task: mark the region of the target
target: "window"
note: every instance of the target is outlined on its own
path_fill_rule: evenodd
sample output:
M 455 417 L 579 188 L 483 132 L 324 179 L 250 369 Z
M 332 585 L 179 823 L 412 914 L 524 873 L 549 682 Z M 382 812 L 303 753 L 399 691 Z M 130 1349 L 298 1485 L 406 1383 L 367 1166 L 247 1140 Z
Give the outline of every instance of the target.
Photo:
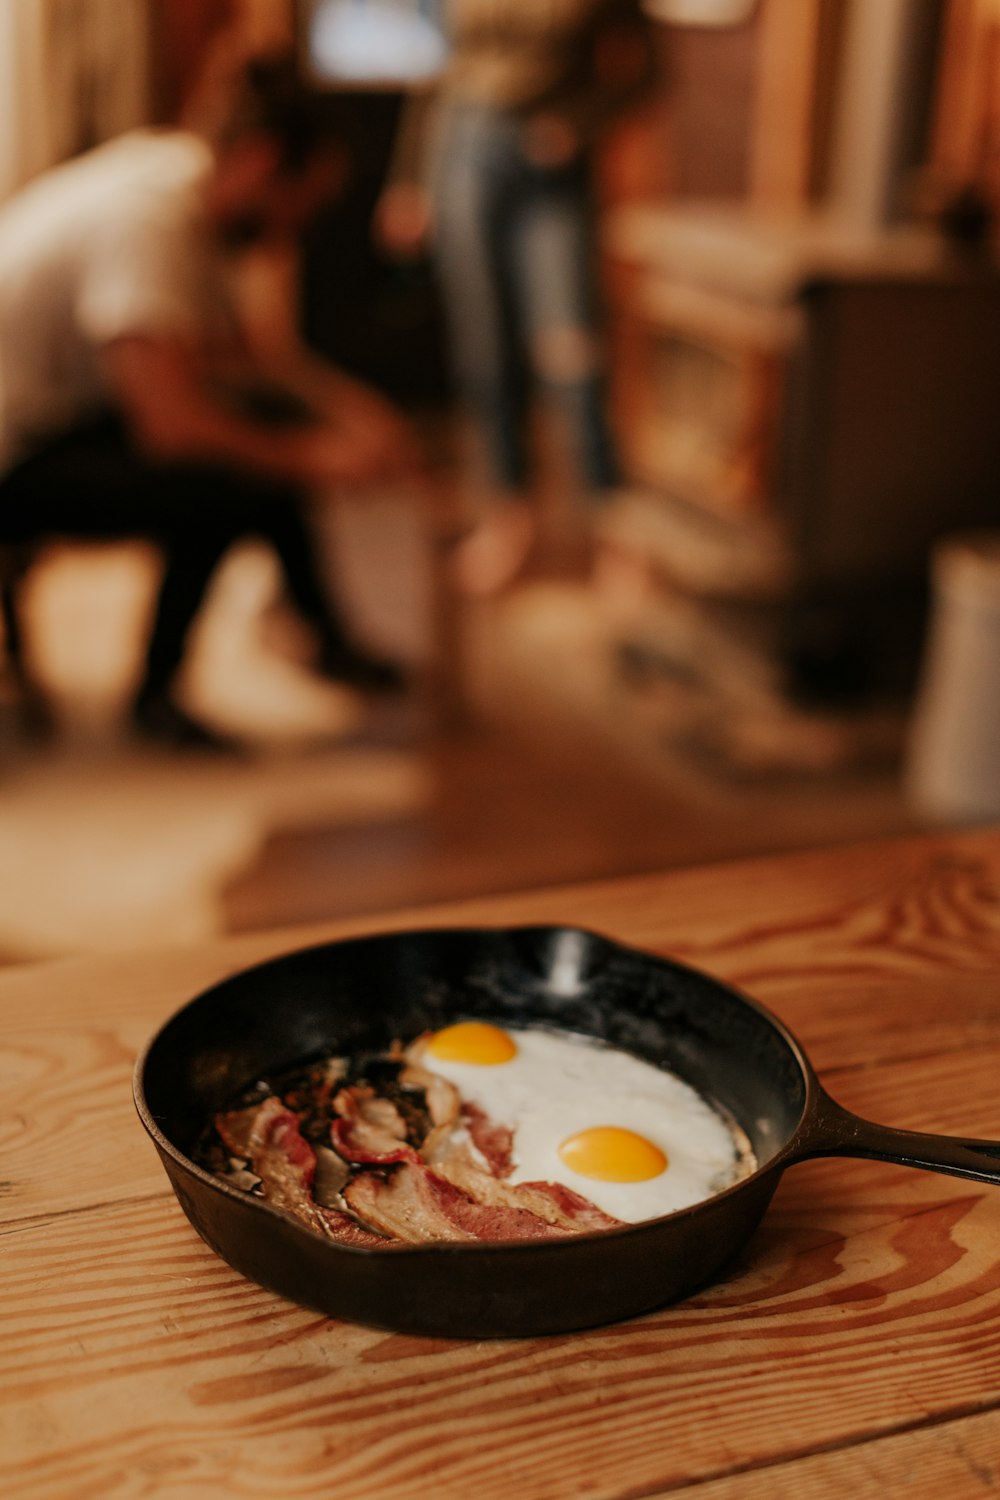
M 442 70 L 447 51 L 441 18 L 442 0 L 299 0 L 299 21 L 302 52 L 307 70 L 315 82 L 334 84 L 403 84 L 424 82 Z

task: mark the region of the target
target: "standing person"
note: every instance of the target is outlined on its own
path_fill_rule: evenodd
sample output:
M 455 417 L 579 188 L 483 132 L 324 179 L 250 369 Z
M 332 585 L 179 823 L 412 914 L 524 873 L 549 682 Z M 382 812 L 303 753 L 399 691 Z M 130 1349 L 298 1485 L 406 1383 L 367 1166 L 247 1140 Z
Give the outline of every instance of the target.
M 452 56 L 436 97 L 431 142 L 429 229 L 442 289 L 458 391 L 481 439 L 493 486 L 490 505 L 458 556 L 461 579 L 472 592 L 493 592 L 516 574 L 533 546 L 537 525 L 529 494 L 532 466 L 525 424 L 530 392 L 536 382 L 551 391 L 566 415 L 582 485 L 596 501 L 618 483 L 617 463 L 605 409 L 599 299 L 595 276 L 595 206 L 592 180 L 596 151 L 612 124 L 644 97 L 656 74 L 652 26 L 637 0 L 444 0 Z M 422 211 L 418 189 L 402 165 L 380 208 L 380 225 L 389 243 L 412 241 Z
M 26 695 L 32 693 L 21 650 L 18 593 L 33 546 L 48 536 L 148 536 L 161 546 L 165 565 L 141 681 L 130 711 L 137 732 L 174 744 L 211 745 L 213 736 L 179 707 L 174 689 L 188 634 L 216 567 L 235 539 L 256 534 L 274 546 L 292 602 L 315 633 L 318 670 L 337 680 L 375 691 L 400 685 L 396 666 L 368 655 L 352 641 L 316 559 L 309 508 L 325 488 L 361 486 L 415 474 L 420 460 L 409 426 L 380 395 L 298 350 L 283 368 L 263 368 L 240 326 L 231 273 L 241 250 L 265 241 L 287 243 L 343 184 L 349 167 L 349 127 L 328 100 L 315 99 L 300 85 L 293 62 L 280 58 L 247 64 L 208 136 L 181 129 L 132 131 L 45 174 L 14 197 L 0 213 L 0 547 L 7 556 L 4 609 L 8 648 Z

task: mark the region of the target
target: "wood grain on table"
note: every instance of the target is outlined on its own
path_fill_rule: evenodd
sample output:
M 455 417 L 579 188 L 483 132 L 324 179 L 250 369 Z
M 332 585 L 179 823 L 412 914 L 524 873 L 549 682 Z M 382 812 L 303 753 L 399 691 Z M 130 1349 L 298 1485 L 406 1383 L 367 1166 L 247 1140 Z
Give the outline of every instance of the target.
M 693 1488 L 701 1498 L 1000 1494 L 1000 1189 L 881 1163 L 827 1159 L 788 1171 L 761 1228 L 717 1282 L 686 1302 L 624 1325 L 556 1338 L 472 1343 L 411 1338 L 331 1321 L 280 1299 L 236 1275 L 200 1241 L 179 1208 L 131 1105 L 131 1064 L 150 1032 L 198 990 L 248 963 L 308 942 L 385 927 L 565 921 L 705 967 L 770 1006 L 795 1032 L 833 1095 L 848 1108 L 897 1126 L 1000 1139 L 1000 833 L 870 845 L 502 898 L 176 950 L 85 957 L 0 974 L 0 1493 L 21 1500 L 308 1496 L 547 1500 L 665 1495 Z

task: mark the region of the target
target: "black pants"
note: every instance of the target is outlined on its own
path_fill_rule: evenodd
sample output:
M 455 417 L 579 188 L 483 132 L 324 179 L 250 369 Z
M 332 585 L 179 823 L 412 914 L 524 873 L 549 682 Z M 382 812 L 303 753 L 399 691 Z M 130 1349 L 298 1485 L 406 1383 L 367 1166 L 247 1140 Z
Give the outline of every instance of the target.
M 163 694 L 183 658 L 186 639 L 216 567 L 235 540 L 255 535 L 271 545 L 279 560 L 290 600 L 317 634 L 321 647 L 334 650 L 345 643 L 343 624 L 316 561 L 315 548 L 307 526 L 304 496 L 296 488 L 265 482 L 234 468 L 208 463 L 156 463 L 136 448 L 120 420 L 106 417 L 59 437 L 28 457 L 0 480 L 0 544 L 9 556 L 3 602 L 9 652 L 16 672 L 25 679 L 18 613 L 18 587 L 33 549 L 46 539 L 140 537 L 157 543 L 165 557 L 165 569 L 155 612 L 140 696 Z

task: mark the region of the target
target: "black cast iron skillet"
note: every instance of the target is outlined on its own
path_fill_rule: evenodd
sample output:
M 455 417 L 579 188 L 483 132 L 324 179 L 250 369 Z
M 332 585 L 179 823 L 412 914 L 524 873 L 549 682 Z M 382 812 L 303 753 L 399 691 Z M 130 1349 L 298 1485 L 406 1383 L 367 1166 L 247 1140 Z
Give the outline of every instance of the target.
M 745 1243 L 762 1216 L 786 1167 L 809 1158 L 832 1155 L 875 1158 L 1000 1184 L 1000 1143 L 915 1134 L 870 1123 L 844 1111 L 824 1091 L 794 1037 L 761 1006 L 702 973 L 573 927 L 394 932 L 306 949 L 246 970 L 196 997 L 161 1028 L 135 1066 L 136 1104 L 186 1215 L 205 1240 L 234 1268 L 266 1287 L 339 1318 L 412 1333 L 466 1337 L 539 1335 L 626 1319 L 681 1297 L 709 1279 Z M 545 1025 L 598 1038 L 672 1070 L 733 1114 L 750 1137 L 760 1166 L 753 1175 L 701 1204 L 639 1225 L 563 1239 L 510 1243 L 440 1243 L 370 1251 L 338 1245 L 200 1169 L 190 1158 L 197 1138 L 217 1110 L 253 1081 L 317 1053 L 376 1050 L 462 1017 L 482 1017 L 513 1027 Z

